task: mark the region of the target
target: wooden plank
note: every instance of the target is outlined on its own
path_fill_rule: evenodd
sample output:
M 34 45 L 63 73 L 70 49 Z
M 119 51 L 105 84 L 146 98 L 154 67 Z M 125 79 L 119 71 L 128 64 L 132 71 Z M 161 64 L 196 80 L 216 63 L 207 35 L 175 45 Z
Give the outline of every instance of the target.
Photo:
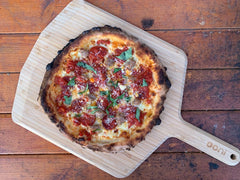
M 0 154 L 56 154 L 65 153 L 67 152 L 59 148 L 34 134 L 12 122 L 10 115 L 2 115 L 0 118 L 0 136 L 1 134 L 0 143 Z M 239 119 L 240 115 L 240 111 L 199 111 L 195 112 L 189 111 L 183 111 L 182 115 L 185 120 L 202 129 L 222 139 L 240 149 L 240 124 Z M 156 152 L 200 152 L 200 151 L 174 138 L 170 138 L 157 149 Z
M 10 117 L 1 117 L 0 120 L 0 136 L 1 134 L 0 142 L 1 146 L 0 147 L 0 154 L 47 154 L 60 153 L 62 154 L 67 152 L 49 142 L 42 138 L 19 126 L 14 123 Z
M 240 15 L 238 12 L 240 5 L 237 1 L 227 1 L 223 0 L 217 1 L 207 1 L 195 0 L 191 1 L 185 0 L 181 1 L 169 0 L 168 1 L 162 0 L 152 0 L 135 2 L 135 0 L 120 0 L 122 1 L 114 0 L 101 0 L 97 1 L 91 0 L 87 1 L 135 25 L 141 28 L 154 30 L 155 29 L 191 29 L 214 28 L 238 28 L 240 25 Z M 0 33 L 7 33 L 12 32 L 16 33 L 21 32 L 41 32 L 46 26 L 71 0 L 52 1 L 52 0 L 19 1 L 11 0 L 2 0 L 0 4 L 0 15 L 1 19 L 0 24 Z
M 214 30 L 216 31 L 209 30 L 201 31 L 195 31 L 150 31 L 148 32 L 184 50 L 188 56 L 188 69 L 201 69 L 222 68 L 220 69 L 229 68 L 240 68 L 240 63 L 239 59 L 240 57 L 240 30 L 231 30 L 227 31 L 223 30 Z M 18 34 L 6 35 L 2 34 L 4 35 L 0 35 L 0 57 L 3 61 L 0 65 L 0 72 L 19 72 L 21 68 L 26 60 L 34 44 L 38 37 L 38 34 Z
M 1 84 L 0 93 L 0 113 L 10 113 L 12 108 L 14 98 L 18 81 L 19 75 L 17 74 L 0 74 L 0 80 Z
M 126 179 L 137 180 L 141 177 L 141 179 L 187 179 L 210 179 L 214 180 L 225 179 L 239 179 L 239 175 L 240 165 L 234 166 L 235 167 L 228 166 L 204 154 L 198 153 L 190 154 L 192 153 L 156 153 L 152 155 Z M 0 174 L 1 178 L 6 180 L 13 179 L 36 179 L 40 180 L 51 179 L 95 179 L 104 180 L 117 179 L 93 166 L 78 158 L 71 155 L 29 155 L 27 156 L 19 155 L 17 156 L 1 156 L 0 161 Z
M 5 35 L 0 35 L 0 57 L 1 61 L 0 66 L 0 72 L 20 72 L 20 71 L 30 52 L 34 44 L 38 37 L 38 34 L 19 34 L 21 35 L 14 34 L 10 35 L 9 34 Z
M 26 1 L 6 0 L 2 0 L 0 3 L 0 10 L 1 8 L 0 15 L 1 19 L 0 24 L 0 33 L 30 33 L 41 32 L 47 24 L 53 20 L 56 16 L 71 0 L 62 0 L 58 1 L 46 0 Z
M 154 35 L 180 48 L 187 54 L 188 58 L 188 69 L 213 69 L 222 68 L 220 69 L 229 68 L 240 68 L 240 29 L 238 30 L 210 30 L 188 31 L 149 31 Z
M 240 110 L 240 71 L 239 69 L 231 70 L 189 70 L 187 71 L 185 87 L 184 89 L 183 104 L 182 109 L 185 110 L 234 110 L 232 109 Z
M 182 109 L 185 110 L 231 110 L 233 109 L 240 110 L 240 96 L 239 92 L 240 86 L 240 69 L 234 69 L 232 70 L 188 70 L 186 78 L 186 82 L 184 91 L 183 104 Z M 3 85 L 0 91 L 0 113 L 10 113 L 11 111 L 15 92 L 18 81 L 18 74 L 0 74 L 0 80 Z
M 87 0 L 97 6 L 139 27 L 146 29 L 187 29 L 218 28 L 222 28 L 239 27 L 240 21 L 240 16 L 238 11 L 240 4 L 235 1 L 226 1 L 222 0 L 218 1 L 206 1 L 196 0 L 190 1 L 186 0 L 180 1 L 170 0 L 166 1 L 162 0 L 156 0 L 142 1 L 137 3 L 133 0 L 113 1 L 109 0 L 105 1 L 101 1 Z

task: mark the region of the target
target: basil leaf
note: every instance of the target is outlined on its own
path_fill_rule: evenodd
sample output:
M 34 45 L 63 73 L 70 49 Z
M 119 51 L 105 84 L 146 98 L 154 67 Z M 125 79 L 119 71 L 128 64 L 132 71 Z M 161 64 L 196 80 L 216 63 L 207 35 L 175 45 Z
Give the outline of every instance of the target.
M 118 56 L 115 56 L 118 58 L 124 61 L 125 61 L 131 58 L 132 56 L 132 48 L 129 48 L 129 49 L 123 52 Z
M 114 116 L 112 115 L 110 115 L 109 118 L 114 118 Z
M 113 105 L 113 107 L 117 105 L 118 105 L 116 100 L 118 99 L 116 99 L 113 103 L 112 107 Z
M 113 87 L 117 88 L 118 86 L 118 81 L 115 83 L 111 80 L 108 82 L 111 83 Z
M 81 117 L 81 114 L 75 114 L 74 118 L 75 117 Z
M 72 96 L 67 97 L 69 96 L 64 96 L 65 102 L 63 102 L 67 105 L 70 105 L 72 101 Z
M 143 79 L 143 82 L 142 87 L 148 86 L 148 85 L 145 79 Z
M 123 94 L 117 97 L 116 99 L 123 99 L 123 98 L 125 94 L 123 92 Z
M 97 74 L 96 70 L 94 68 L 87 64 L 81 61 L 77 63 L 77 66 L 79 66 L 92 71 L 96 74 Z
M 75 81 L 76 77 L 73 77 L 68 83 L 69 86 L 74 86 L 75 85 Z
M 101 130 L 98 128 L 94 130 L 92 131 L 94 132 Z
M 100 91 L 100 95 L 104 96 L 102 95 L 108 95 L 109 93 L 109 91 Z
M 91 106 L 87 107 L 87 109 L 97 109 L 99 107 L 97 106 Z
M 114 102 L 116 100 L 112 98 L 110 94 L 108 94 L 108 98 L 107 96 L 108 101 Z
M 114 68 L 114 72 L 112 73 L 115 73 L 121 70 L 121 68 Z
M 140 110 L 141 109 L 137 108 L 135 118 L 136 116 L 136 118 L 140 123 L 140 118 L 139 120 L 140 116 Z
M 126 79 L 127 79 L 127 76 L 123 75 L 121 76 Z
M 85 90 L 82 92 L 77 93 L 81 95 L 84 94 L 86 91 L 87 93 L 88 88 L 88 84 L 87 83 Z
M 109 112 L 107 108 L 106 111 L 107 115 L 109 115 Z
M 125 97 L 126 102 L 130 102 L 131 98 L 132 97 Z
M 91 112 L 91 114 L 95 114 L 98 110 L 99 112 L 99 109 L 95 109 L 95 110 Z
M 112 102 L 111 105 L 110 103 L 106 109 L 107 116 L 108 114 L 109 116 L 109 112 L 108 109 L 112 106 Z

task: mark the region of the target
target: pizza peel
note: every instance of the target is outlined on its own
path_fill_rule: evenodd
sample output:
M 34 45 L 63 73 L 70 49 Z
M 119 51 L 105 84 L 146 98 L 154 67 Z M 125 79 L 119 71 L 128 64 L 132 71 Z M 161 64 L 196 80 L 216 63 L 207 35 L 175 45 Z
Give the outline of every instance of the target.
M 122 178 L 128 176 L 166 140 L 171 137 L 177 138 L 204 152 L 209 155 L 229 165 L 233 166 L 239 163 L 240 159 L 240 152 L 237 148 L 198 128 L 184 121 L 181 116 L 181 108 L 183 93 L 187 64 L 187 57 L 183 51 L 168 43 L 106 12 L 82 0 L 73 0 L 42 32 L 32 50 L 21 71 L 17 88 L 12 113 L 12 118 L 14 122 L 40 136 L 71 153 L 84 160 L 116 177 Z M 162 121 L 159 126 L 155 126 L 142 142 L 130 151 L 126 151 L 115 154 L 99 152 L 94 152 L 88 149 L 83 148 L 70 140 L 63 135 L 48 118 L 37 101 L 41 83 L 45 72 L 45 67 L 56 56 L 58 51 L 66 45 L 70 39 L 77 37 L 80 33 L 93 27 L 107 25 L 120 27 L 128 33 L 138 37 L 140 41 L 146 44 L 154 50 L 163 64 L 167 67 L 167 73 L 172 85 L 168 93 L 164 106 L 165 109 L 159 117 Z

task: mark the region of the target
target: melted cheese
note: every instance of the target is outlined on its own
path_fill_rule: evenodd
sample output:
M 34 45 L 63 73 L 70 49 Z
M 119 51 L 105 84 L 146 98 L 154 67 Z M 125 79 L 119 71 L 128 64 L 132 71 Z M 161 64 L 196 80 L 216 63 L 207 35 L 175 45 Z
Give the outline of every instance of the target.
M 107 130 L 103 127 L 101 119 L 97 118 L 94 125 L 98 125 L 102 128 L 94 133 L 92 137 L 93 141 L 101 141 L 103 142 L 119 138 L 122 132 L 127 132 L 129 135 L 136 127 L 134 124 L 130 129 L 127 121 L 121 124 L 118 124 L 116 128 L 119 131 L 115 132 L 115 129 L 111 130 Z M 66 115 L 69 120 L 65 120 L 65 123 L 70 130 L 71 128 L 71 133 L 78 136 L 80 129 L 85 129 L 91 133 L 92 128 L 81 125 L 78 126 L 74 125 L 73 120 L 76 113 L 74 112 L 68 112 Z M 131 75 L 132 71 L 124 67 L 124 62 L 123 64 L 115 62 L 113 66 L 108 67 L 109 71 L 108 72 L 108 81 L 112 75 L 113 68 L 122 68 L 122 73 L 124 73 L 123 69 L 125 69 L 125 73 L 127 77 Z M 114 41 L 109 45 L 101 45 L 108 49 L 108 54 L 113 54 L 115 49 L 120 47 L 120 48 L 125 46 L 124 42 L 120 43 Z M 86 54 L 82 54 L 79 49 L 75 49 L 70 51 L 69 56 L 72 60 L 80 60 L 87 55 Z M 80 98 L 82 96 L 86 96 L 90 94 L 89 90 L 83 95 L 79 94 L 80 90 L 76 85 L 71 88 L 72 100 Z M 144 112 L 148 112 L 152 110 L 153 106 L 148 104 L 143 100 L 137 107 Z M 96 100 L 88 100 L 85 107 L 82 107 L 82 112 L 90 112 L 86 107 L 93 105 L 91 104 L 96 104 Z M 118 83 L 119 88 L 123 91 L 130 86 L 131 81 L 127 80 L 125 84 Z M 139 95 L 130 88 L 128 92 L 131 97 L 132 97 L 129 103 L 131 104 L 137 96 Z M 68 73 L 62 69 L 59 73 L 62 77 L 65 76 L 74 76 L 74 72 Z M 134 53 L 132 59 L 136 61 L 135 68 L 138 68 L 140 64 L 144 61 L 140 61 Z M 122 106 L 128 104 L 123 98 L 116 107 Z M 109 90 L 107 86 L 101 85 L 99 88 L 100 91 L 105 91 Z M 84 75 L 88 77 L 88 78 L 92 78 L 94 73 L 90 71 Z M 98 39 L 95 39 L 92 43 L 88 48 L 95 46 Z M 107 60 L 108 56 L 104 59 Z

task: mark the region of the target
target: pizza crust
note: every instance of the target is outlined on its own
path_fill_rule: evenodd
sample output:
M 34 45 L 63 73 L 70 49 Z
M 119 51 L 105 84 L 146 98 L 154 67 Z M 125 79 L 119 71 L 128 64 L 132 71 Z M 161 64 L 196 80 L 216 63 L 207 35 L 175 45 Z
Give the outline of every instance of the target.
M 151 130 L 155 125 L 159 125 L 161 121 L 159 118 L 160 113 L 164 110 L 163 103 L 166 98 L 166 94 L 169 89 L 171 85 L 166 73 L 166 68 L 164 68 L 154 51 L 150 49 L 147 45 L 140 43 L 137 38 L 127 34 L 127 33 L 116 27 L 111 27 L 107 25 L 103 27 L 95 27 L 87 31 L 85 31 L 75 39 L 70 40 L 68 44 L 64 48 L 58 52 L 58 55 L 54 58 L 52 62 L 48 64 L 46 68 L 46 72 L 41 86 L 39 95 L 41 102 L 42 107 L 49 117 L 53 123 L 55 123 L 57 127 L 75 142 L 83 146 L 95 151 L 114 152 L 118 152 L 124 150 L 129 150 L 141 141 L 145 139 L 145 137 Z M 157 89 L 156 93 L 151 94 L 154 97 L 159 97 L 154 99 L 152 112 L 151 119 L 147 119 L 147 124 L 142 125 L 139 129 L 138 127 L 130 137 L 127 133 L 125 138 L 124 135 L 119 139 L 111 142 L 111 140 L 106 143 L 98 142 L 92 143 L 81 137 L 79 138 L 72 135 L 62 121 L 59 120 L 59 116 L 55 113 L 53 109 L 49 103 L 47 98 L 49 89 L 52 83 L 52 78 L 57 71 L 63 60 L 68 54 L 71 49 L 78 48 L 80 44 L 87 44 L 88 40 L 96 36 L 96 34 L 101 37 L 106 36 L 115 38 L 126 42 L 135 48 L 137 56 L 144 59 L 146 57 L 154 61 L 152 71 L 155 83 L 153 88 Z M 146 64 L 150 62 L 146 61 L 141 63 Z

